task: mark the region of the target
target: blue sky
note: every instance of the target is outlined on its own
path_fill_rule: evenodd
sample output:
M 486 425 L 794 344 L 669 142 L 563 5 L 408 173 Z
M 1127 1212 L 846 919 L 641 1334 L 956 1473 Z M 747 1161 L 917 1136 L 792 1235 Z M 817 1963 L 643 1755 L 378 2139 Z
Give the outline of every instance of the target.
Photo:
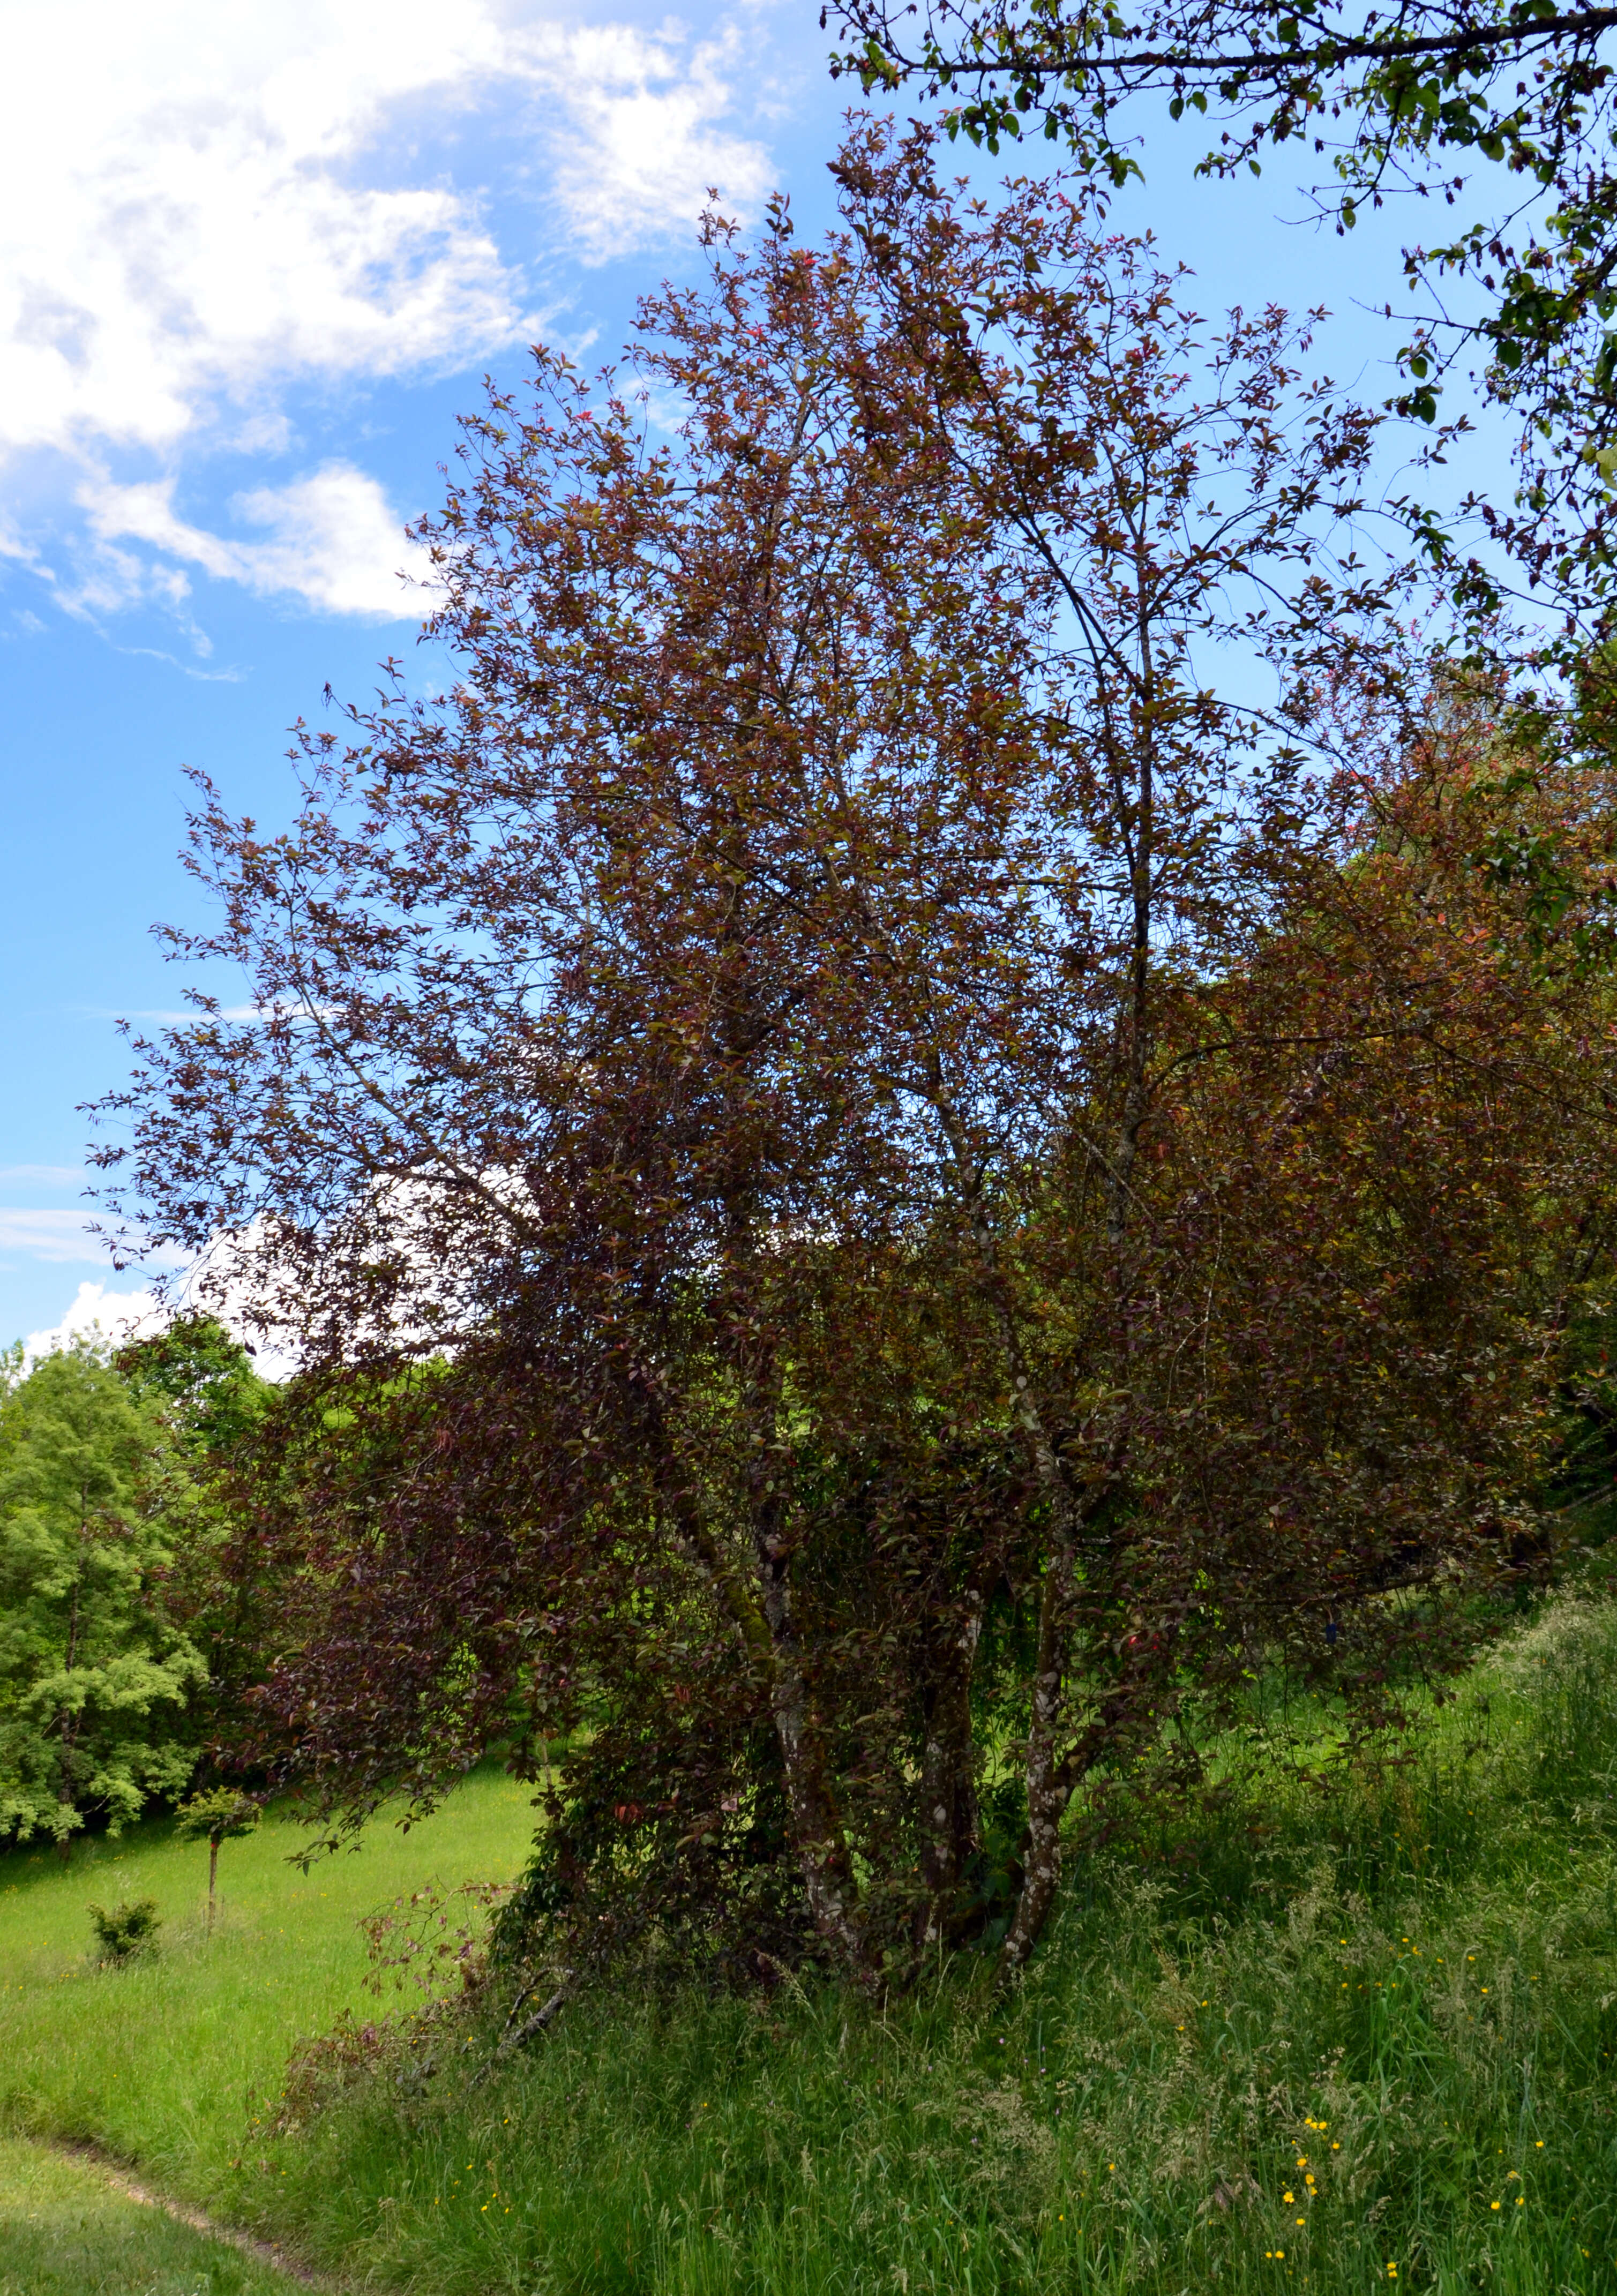
M 610 4 L 576 12 L 497 0 L 0 0 L 9 84 L 0 111 L 0 816 L 6 897 L 0 909 L 0 1343 L 97 1315 L 110 1327 L 144 1278 L 112 1273 L 85 1231 L 83 1104 L 119 1082 L 127 1062 L 113 1021 L 175 1009 L 182 984 L 149 936 L 154 920 L 196 921 L 198 898 L 179 867 L 186 763 L 206 767 L 242 808 L 274 823 L 288 809 L 287 728 L 323 692 L 365 695 L 382 655 L 409 656 L 422 609 L 398 577 L 414 563 L 404 521 L 436 502 L 457 411 L 476 404 L 485 372 L 514 381 L 536 338 L 595 364 L 622 344 L 637 292 L 697 263 L 692 222 L 709 183 L 745 218 L 783 186 L 806 229 L 828 213 L 825 168 L 849 94 L 828 80 L 817 0 L 698 9 L 681 20 Z M 1197 270 L 1200 307 L 1271 299 L 1334 307 L 1324 352 L 1337 376 L 1382 398 L 1398 335 L 1359 308 L 1397 291 L 1397 216 L 1341 240 L 1297 223 L 1305 205 L 1283 176 L 1226 186 L 1194 184 L 1194 137 L 1154 116 L 1151 178 L 1117 210 Z

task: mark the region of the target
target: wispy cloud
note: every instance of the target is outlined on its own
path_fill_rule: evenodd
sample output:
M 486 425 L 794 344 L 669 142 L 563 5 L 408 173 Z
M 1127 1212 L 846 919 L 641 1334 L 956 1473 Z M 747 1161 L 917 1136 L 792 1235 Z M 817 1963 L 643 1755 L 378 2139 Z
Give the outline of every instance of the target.
M 721 124 L 733 108 L 736 83 L 748 70 L 741 33 L 734 27 L 691 49 L 673 23 L 653 34 L 620 23 L 571 29 L 539 25 L 514 37 L 512 48 L 538 89 L 570 115 L 570 133 L 554 139 L 550 165 L 552 188 L 577 252 L 596 264 L 688 228 L 713 186 L 734 206 L 744 209 L 756 205 L 768 187 L 768 155 L 760 143 L 726 132 Z
M 187 677 L 201 683 L 235 684 L 242 682 L 248 673 L 238 666 L 229 666 L 218 669 L 204 669 L 194 664 L 182 661 L 177 656 L 164 649 L 144 646 L 117 644 L 113 651 L 129 657 L 159 660 L 179 670 Z
M 0 1253 L 15 1254 L 37 1262 L 54 1264 L 106 1265 L 111 1256 L 104 1242 L 91 1231 L 94 1214 L 86 1207 L 33 1207 L 0 1205 Z M 160 1267 L 184 1266 L 183 1259 L 173 1252 L 159 1250 L 145 1256 L 147 1264 Z
M 173 508 L 174 480 L 125 486 L 87 483 L 78 495 L 96 535 L 108 543 L 129 537 L 262 594 L 291 594 L 328 611 L 384 619 L 424 620 L 434 600 L 432 570 L 426 552 L 406 534 L 378 481 L 349 463 L 336 463 L 280 488 L 262 488 L 236 496 L 230 506 L 241 522 L 263 530 L 264 539 L 248 540 L 218 536 L 182 519 Z
M 88 1234 L 89 1215 L 84 1210 L 0 1206 L 0 1251 L 17 1252 L 36 1260 L 56 1263 L 91 1262 L 105 1259 L 104 1249 Z
M 88 1017 L 107 1021 L 154 1023 L 167 1028 L 195 1024 L 201 1016 L 194 1006 L 140 1008 L 82 1005 L 75 1008 Z M 221 1005 L 216 1017 L 226 1023 L 239 1023 L 267 1019 L 271 1008 L 253 1003 L 242 1003 Z

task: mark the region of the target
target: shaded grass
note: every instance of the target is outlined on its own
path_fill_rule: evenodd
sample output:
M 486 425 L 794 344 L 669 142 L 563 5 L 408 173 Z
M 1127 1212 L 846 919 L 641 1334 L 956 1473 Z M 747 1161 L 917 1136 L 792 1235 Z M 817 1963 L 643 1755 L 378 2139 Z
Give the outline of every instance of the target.
M 108 2189 L 90 2169 L 17 2139 L 0 2139 L 0 2296 L 287 2296 L 298 2284 L 278 2272 Z
M 973 1961 L 938 1969 L 917 1996 L 876 2019 L 828 1986 L 754 1999 L 644 1997 L 636 1987 L 575 2003 L 540 2046 L 474 2087 L 487 2038 L 440 2027 L 414 2050 L 398 2046 L 303 2125 L 276 2131 L 276 2068 L 291 2038 L 359 2005 L 357 1943 L 313 1897 L 345 1868 L 316 1868 L 292 1923 L 297 1948 L 269 1948 L 298 1881 L 250 1919 L 239 1894 L 211 1957 L 193 1939 L 144 1972 L 52 1973 L 48 1954 L 0 2018 L 0 2094 L 43 2126 L 82 2127 L 148 2161 L 238 2221 L 264 2225 L 376 2284 L 448 2296 L 578 2292 L 578 2296 L 853 2296 L 853 2292 L 1083 2292 L 1408 2288 L 1506 2292 L 1617 2290 L 1617 1605 L 1565 1602 L 1547 1611 L 1438 1716 L 1401 1768 L 1319 1787 L 1278 1767 L 1196 1812 L 1078 1864 L 1063 1922 L 1011 2011 L 997 2010 Z M 498 1784 L 479 1781 L 443 1818 L 439 1872 L 493 1872 Z M 0 1868 L 0 1962 L 14 1917 Z M 378 1866 L 347 1915 L 388 1892 Z M 415 1872 L 436 1870 L 423 1834 Z M 519 1800 L 506 1856 L 526 1828 Z

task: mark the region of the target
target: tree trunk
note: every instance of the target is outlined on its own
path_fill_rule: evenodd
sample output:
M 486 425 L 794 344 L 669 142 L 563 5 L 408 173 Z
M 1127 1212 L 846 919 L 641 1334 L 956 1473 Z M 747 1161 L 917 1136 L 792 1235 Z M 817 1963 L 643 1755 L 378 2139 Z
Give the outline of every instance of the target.
M 870 1980 L 866 1948 L 853 1913 L 858 1890 L 814 1722 L 792 1624 L 784 1542 L 780 1534 L 778 1500 L 759 1491 L 753 1510 L 753 1543 L 758 1589 L 757 1595 L 709 1523 L 673 1444 L 654 1382 L 644 1375 L 628 1383 L 628 1398 L 652 1456 L 660 1498 L 678 1542 L 717 1595 L 767 1689 L 782 1761 L 792 1841 L 814 1924 L 862 1982 Z
M 766 1499 L 756 1519 L 754 1534 L 764 1615 L 771 1641 L 771 1706 L 782 1756 L 793 1838 L 812 1920 L 853 1974 L 868 1986 L 875 1978 L 857 1915 L 857 1886 L 800 1660 L 792 1614 L 784 1541 L 780 1532 L 778 1503 Z
M 87 1500 L 80 1491 L 78 1544 L 78 1564 L 73 1581 L 63 1673 L 70 1676 L 77 1664 L 79 1628 L 79 1594 L 85 1569 L 85 1554 L 89 1535 Z M 72 1759 L 78 1719 L 70 1707 L 62 1708 L 60 1718 L 62 1751 L 58 1794 L 59 1807 L 73 1807 Z M 65 1866 L 71 1858 L 71 1829 L 68 1829 L 59 1838 L 58 1852 Z
M 973 1757 L 971 1687 L 983 1619 L 983 1600 L 980 1590 L 972 1589 L 963 1615 L 954 1620 L 940 1662 L 928 1706 L 920 1788 L 923 1830 L 922 1876 L 925 1895 L 916 1923 L 916 1945 L 922 1951 L 943 1942 L 949 1937 L 955 1904 L 967 1864 L 981 1846 L 981 1826 Z
M 1041 1595 L 1038 1634 L 1024 1775 L 1028 1804 L 1028 1835 L 1022 1888 L 1001 1952 L 1000 1981 L 1018 1976 L 1033 1951 L 1055 1901 L 1061 1873 L 1061 1826 L 1071 1795 L 1071 1785 L 1058 1755 L 1057 1741 L 1064 1702 L 1062 1692 L 1063 1627 L 1071 1603 L 1072 1575 L 1070 1545 L 1063 1553 L 1053 1552 L 1047 1562 Z
M 61 1718 L 61 1759 L 58 1792 L 59 1807 L 70 1811 L 74 1806 L 72 1762 L 78 1720 L 70 1710 L 63 1710 Z M 58 1852 L 64 1864 L 70 1860 L 72 1829 L 66 1825 L 58 1841 Z
M 1030 1955 L 1055 1902 L 1060 1877 L 1060 1829 L 1071 1791 L 1057 1749 L 1063 1708 L 1063 1682 L 1065 1633 L 1076 1589 L 1078 1549 L 1085 1521 L 1107 1486 L 1103 1481 L 1080 1499 L 1051 1435 L 1024 1347 L 984 1188 L 984 1173 L 960 1112 L 940 1087 L 932 1099 L 950 1150 L 968 1228 L 977 1284 L 997 1332 L 1016 1413 L 1049 1513 L 1048 1550 L 1040 1595 L 1039 1626 L 1024 1770 L 1028 1805 L 1028 1844 L 1023 1886 L 1001 1953 L 1001 1982 L 1018 1974 Z M 1112 1442 L 1106 1479 L 1114 1472 L 1120 1444 Z

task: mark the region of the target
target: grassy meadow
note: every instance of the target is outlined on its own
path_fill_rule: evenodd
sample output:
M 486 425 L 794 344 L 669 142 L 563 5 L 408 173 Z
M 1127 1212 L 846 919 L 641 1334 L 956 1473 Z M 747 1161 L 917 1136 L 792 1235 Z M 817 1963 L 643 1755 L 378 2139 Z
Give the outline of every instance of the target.
M 574 2002 L 541 2045 L 479 2084 L 487 2040 L 439 2024 L 415 2048 L 399 2042 L 320 2104 L 282 2095 L 288 2050 L 348 2012 L 374 2017 L 357 1917 L 423 1882 L 508 1875 L 521 1860 L 530 1817 L 522 1790 L 484 1772 L 411 1835 L 377 1825 L 360 1852 L 300 1874 L 283 1861 L 298 1836 L 284 1821 L 221 1855 L 222 1919 L 210 1942 L 201 1922 L 206 1855 L 149 1828 L 60 1868 L 49 1854 L 0 1860 L 0 2109 L 13 2128 L 95 2139 L 225 2219 L 283 2237 L 357 2284 L 438 2295 L 840 2296 L 843 2293 L 1249 2290 L 1617 2291 L 1617 1604 L 1565 1599 L 1523 1628 L 1376 1782 L 1312 1783 L 1294 1767 L 1260 1768 L 1197 1814 L 1080 1864 L 1062 1925 L 1012 2010 L 997 2010 L 970 1956 L 877 2020 L 825 1988 L 748 2000 L 620 1994 Z M 86 1900 L 155 1895 L 168 1915 L 158 1956 L 124 1970 L 91 1965 Z
M 66 1868 L 48 1847 L 0 1857 L 0 2113 L 12 2130 L 100 2144 L 167 2190 L 275 2234 L 275 2207 L 238 2201 L 243 2134 L 267 2097 L 277 2097 L 288 2054 L 300 2038 L 327 2030 L 341 2014 L 376 2015 L 358 1918 L 428 1882 L 511 1877 L 523 1860 L 533 1827 L 528 1792 L 494 1770 L 470 1778 L 447 1812 L 406 1833 L 383 1821 L 370 1827 L 359 1849 L 325 1861 L 305 1876 L 287 1860 L 306 1837 L 294 1821 L 274 1813 L 255 1835 L 222 1846 L 216 1932 L 206 1932 L 207 1846 L 172 1841 L 166 1823 L 140 1826 L 116 1839 L 80 1839 Z M 96 1968 L 86 1906 L 151 1896 L 163 1920 L 157 1953 L 120 1968 Z M 136 2249 L 201 2251 L 197 2238 L 127 2203 L 105 2202 L 95 2237 L 115 2218 Z M 21 2169 L 42 2175 L 34 2153 L 8 2155 L 12 2174 L 0 2180 L 0 2226 L 29 2221 Z M 286 2284 L 235 2258 L 212 2285 L 216 2293 Z M 168 2281 L 159 2274 L 106 2280 L 108 2292 L 152 2287 L 168 2296 Z M 62 2173 L 83 2185 L 89 2172 L 68 2167 Z M 0 2296 L 13 2294 L 0 2270 Z

